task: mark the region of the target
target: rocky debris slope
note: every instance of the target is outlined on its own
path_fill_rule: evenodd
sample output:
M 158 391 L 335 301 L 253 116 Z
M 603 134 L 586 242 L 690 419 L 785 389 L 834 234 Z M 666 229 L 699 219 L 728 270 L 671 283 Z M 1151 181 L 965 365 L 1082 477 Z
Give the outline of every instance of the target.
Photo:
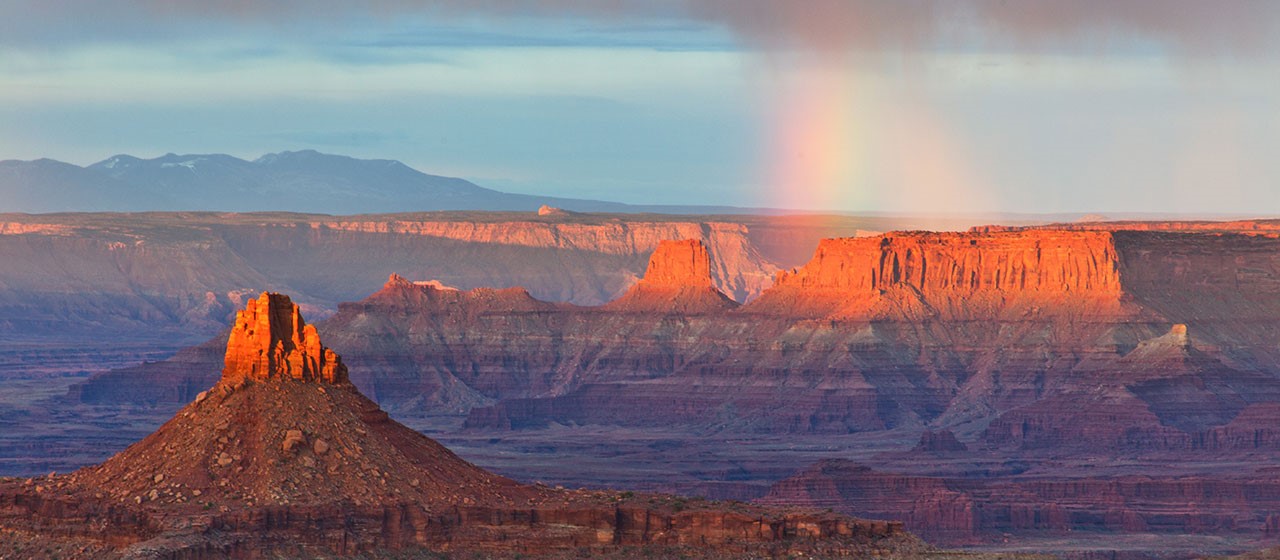
M 10 552 L 27 556 L 189 558 L 221 556 L 251 558 L 273 555 L 357 554 L 388 549 L 421 548 L 503 555 L 556 554 L 571 551 L 625 551 L 632 547 L 655 546 L 768 556 L 814 553 L 836 556 L 858 556 L 919 546 L 894 523 L 860 521 L 836 515 L 703 502 L 691 508 L 676 497 L 609 492 L 577 492 L 520 484 L 467 463 L 436 442 L 396 422 L 348 382 L 342 359 L 323 345 L 287 296 L 264 293 L 239 313 L 228 342 L 222 378 L 151 435 L 101 464 L 67 475 L 0 482 L 0 528 Z

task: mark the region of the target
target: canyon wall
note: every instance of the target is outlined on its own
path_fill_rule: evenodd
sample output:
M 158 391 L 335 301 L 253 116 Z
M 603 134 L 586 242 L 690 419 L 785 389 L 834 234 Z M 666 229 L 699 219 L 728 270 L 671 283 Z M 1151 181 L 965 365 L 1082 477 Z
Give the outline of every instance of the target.
M 642 274 L 646 261 L 661 239 L 700 239 L 713 253 L 709 271 L 717 288 L 741 302 L 757 295 L 770 282 L 777 266 L 755 249 L 752 227 L 767 228 L 768 218 L 719 218 L 600 215 L 541 216 L 511 213 L 445 213 L 341 218 L 286 214 L 146 213 L 136 214 L 0 215 L 0 258 L 23 265 L 0 268 L 0 333 L 37 341 L 97 340 L 108 334 L 119 341 L 152 338 L 193 342 L 219 331 L 249 296 L 262 290 L 289 291 L 310 315 L 321 318 L 334 310 L 338 302 L 361 299 L 393 271 L 462 288 L 522 286 L 540 299 L 598 305 L 623 293 Z M 814 230 L 798 237 L 811 249 L 821 232 Z
M 466 414 L 473 429 L 536 427 L 556 423 L 631 425 L 727 426 L 763 433 L 876 431 L 895 427 L 990 422 L 984 440 L 993 445 L 1050 445 L 1086 434 L 1053 426 L 1064 410 L 1084 405 L 1097 412 L 1113 405 L 1123 422 L 1101 422 L 1095 427 L 1117 434 L 1098 440 L 1118 447 L 1148 440 L 1172 447 L 1177 437 L 1240 439 L 1203 434 L 1226 427 L 1242 409 L 1280 398 L 1272 372 L 1280 357 L 1270 338 L 1280 320 L 1267 320 L 1268 296 L 1280 283 L 1270 262 L 1280 251 L 1274 240 L 1237 236 L 1146 233 L 1049 231 L 982 234 L 903 233 L 822 242 L 810 264 L 779 275 L 777 284 L 756 300 L 738 308 L 709 286 L 710 252 L 700 243 L 668 244 L 651 259 L 652 276 L 610 305 L 586 307 L 546 303 L 519 289 L 455 290 L 393 278 L 379 292 L 358 303 L 345 305 L 318 329 L 344 353 L 362 358 L 350 377 L 397 414 Z M 1188 301 L 1196 293 L 1219 305 L 1239 307 L 1249 328 Z M 126 398 L 153 401 L 179 394 L 157 378 L 155 388 Z M 110 400 L 98 395 L 94 380 L 76 390 L 85 401 Z M 1177 340 L 1167 338 L 1172 325 L 1182 325 Z M 1174 421 L 1192 413 L 1197 421 Z M 1249 315 L 1248 304 L 1265 311 Z
M 776 288 L 821 291 L 866 292 L 899 288 L 911 288 L 922 293 L 999 291 L 1011 293 L 1066 293 L 1119 295 L 1121 287 L 1118 257 L 1111 232 L 1065 233 L 1037 231 L 1011 234 L 895 233 L 872 237 L 822 240 L 811 260 L 801 268 L 779 274 Z
M 1029 230 L 985 233 L 903 233 L 822 242 L 809 263 L 779 275 L 776 284 L 746 304 L 704 305 L 719 292 L 710 280 L 714 249 L 698 242 L 667 243 L 650 258 L 653 279 L 634 283 L 618 300 L 594 307 L 543 301 L 519 287 L 459 289 L 392 276 L 377 292 L 316 325 L 326 341 L 353 361 L 349 378 L 393 414 L 472 438 L 525 477 L 559 472 L 562 480 L 640 479 L 667 464 L 725 496 L 759 497 L 760 488 L 823 457 L 852 456 L 875 473 L 836 473 L 854 483 L 816 481 L 806 492 L 866 516 L 882 512 L 939 539 L 990 539 L 1004 531 L 1185 532 L 1262 534 L 1269 501 L 1227 501 L 1242 492 L 1264 497 L 1277 493 L 1267 467 L 1280 457 L 1280 239 L 1232 232 Z M 180 403 L 217 370 L 157 363 L 98 376 L 73 390 L 75 402 Z M 627 448 L 627 439 L 651 433 L 661 440 Z M 1202 500 L 1203 508 L 1171 510 L 1182 499 Z M 905 498 L 876 494 L 871 487 L 898 488 Z M 715 459 L 700 458 L 706 445 L 718 450 Z
M 822 240 L 808 264 L 779 274 L 774 285 L 751 307 L 756 312 L 850 319 L 886 318 L 896 320 L 933 317 L 954 320 L 1004 313 L 1021 313 L 1024 306 L 1034 306 L 1051 314 L 1078 312 L 1082 305 L 1108 305 L 1106 312 L 1115 314 L 1121 294 L 1120 265 L 1114 238 L 1110 232 L 1039 232 L 986 234 L 907 232 L 871 237 Z

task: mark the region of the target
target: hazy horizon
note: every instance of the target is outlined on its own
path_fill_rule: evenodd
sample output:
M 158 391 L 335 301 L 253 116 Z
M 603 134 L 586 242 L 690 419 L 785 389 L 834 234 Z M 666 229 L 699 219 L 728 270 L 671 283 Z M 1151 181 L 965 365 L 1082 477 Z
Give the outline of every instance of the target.
M 307 149 L 362 158 L 398 160 L 425 173 L 459 177 L 505 192 L 647 204 L 761 207 L 846 213 L 1140 213 L 1221 216 L 1280 215 L 1280 161 L 1271 155 L 1280 143 L 1280 76 L 1276 73 L 1280 4 L 1241 0 L 1211 5 L 1198 2 L 1091 1 L 1011 7 L 993 0 L 875 2 L 539 2 L 512 7 L 500 2 L 436 2 L 424 7 L 391 0 L 356 9 L 340 3 L 139 2 L 15 2 L 0 8 L 0 159 L 51 158 L 83 166 L 120 153 L 149 158 L 168 153 L 222 153 L 250 160 L 266 153 Z

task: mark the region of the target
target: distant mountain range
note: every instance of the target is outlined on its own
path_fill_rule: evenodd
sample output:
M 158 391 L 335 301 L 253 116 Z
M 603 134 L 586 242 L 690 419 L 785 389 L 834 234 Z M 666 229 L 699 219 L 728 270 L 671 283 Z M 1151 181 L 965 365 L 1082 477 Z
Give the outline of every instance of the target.
M 543 204 L 579 212 L 741 213 L 757 213 L 761 210 L 723 206 L 686 206 L 630 205 L 622 203 L 507 193 L 481 187 L 464 179 L 426 174 L 395 160 L 366 160 L 305 150 L 267 154 L 251 162 L 223 154 L 185 155 L 170 154 L 149 160 L 121 154 L 84 167 L 49 159 L 0 161 L 0 212 L 129 211 L 161 211 L 194 210 L 241 212 L 256 211 L 285 211 L 334 214 L 345 214 L 456 210 L 533 211 Z

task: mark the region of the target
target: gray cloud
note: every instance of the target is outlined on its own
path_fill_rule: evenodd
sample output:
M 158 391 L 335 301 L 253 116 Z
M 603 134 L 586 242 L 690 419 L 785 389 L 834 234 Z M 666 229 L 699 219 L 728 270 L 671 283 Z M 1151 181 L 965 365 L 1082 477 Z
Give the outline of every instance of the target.
M 379 0 L 355 4 L 339 0 L 281 0 L 270 2 L 244 0 L 79 2 L 64 0 L 5 2 L 0 8 L 0 41 L 54 44 L 87 40 L 131 40 L 150 37 L 186 36 L 194 32 L 221 33 L 246 26 L 266 26 L 299 34 L 320 33 L 327 29 L 364 24 L 379 25 L 407 18 L 436 23 L 452 19 L 526 18 L 543 19 L 574 18 L 624 25 L 690 20 L 725 27 L 751 47 L 828 50 L 912 50 L 959 44 L 1010 44 L 1021 48 L 1065 44 L 1110 48 L 1135 40 L 1155 42 L 1180 52 L 1239 55 L 1275 52 L 1280 31 L 1280 2 L 1269 0 L 627 0 L 547 0 L 538 2 L 502 0 L 443 0 L 439 1 Z

